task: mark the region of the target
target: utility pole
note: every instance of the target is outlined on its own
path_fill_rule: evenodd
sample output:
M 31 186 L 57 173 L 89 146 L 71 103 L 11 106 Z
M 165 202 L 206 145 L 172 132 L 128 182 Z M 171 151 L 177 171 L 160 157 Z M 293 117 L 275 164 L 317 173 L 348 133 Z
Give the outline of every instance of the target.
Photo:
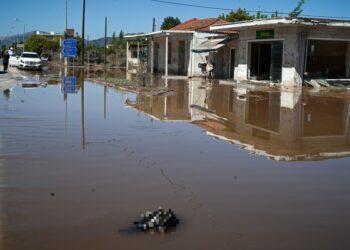
M 67 38 L 66 35 L 68 24 L 68 16 L 67 11 L 68 13 L 67 8 L 68 10 L 67 4 L 67 0 L 65 0 L 65 38 Z
M 65 24 L 64 39 L 67 39 L 67 35 L 68 21 L 68 5 L 67 0 L 65 0 Z M 68 59 L 66 56 L 64 59 L 65 67 L 67 67 L 68 63 Z
M 81 65 L 84 66 L 84 50 L 85 34 L 85 2 L 87 1 L 83 0 L 83 9 L 82 24 L 82 51 Z
M 155 26 L 156 26 L 155 22 L 155 18 L 153 18 L 152 31 L 153 32 L 155 32 Z
M 105 17 L 105 41 L 104 56 L 104 67 L 106 68 L 107 51 L 107 17 Z
M 24 23 L 23 30 L 23 53 L 25 50 L 25 25 Z

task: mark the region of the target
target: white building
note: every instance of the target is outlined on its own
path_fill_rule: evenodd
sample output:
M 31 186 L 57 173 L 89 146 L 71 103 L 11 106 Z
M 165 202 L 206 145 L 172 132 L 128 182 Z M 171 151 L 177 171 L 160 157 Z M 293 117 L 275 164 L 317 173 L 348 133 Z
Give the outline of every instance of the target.
M 241 22 L 229 23 L 211 26 L 210 30 L 215 32 L 238 33 L 239 37 L 220 49 L 216 55 L 217 59 L 222 61 L 222 66 L 218 68 L 223 78 L 232 78 L 238 81 L 265 81 L 279 83 L 283 86 L 300 86 L 306 78 L 342 79 L 350 78 L 350 21 L 345 21 L 318 19 L 296 18 L 297 19 L 283 18 L 256 20 Z
M 194 18 L 183 23 L 169 30 L 159 31 L 149 33 L 133 34 L 126 35 L 125 37 L 127 41 L 127 68 L 128 70 L 130 65 L 135 65 L 135 44 L 137 44 L 136 63 L 140 62 L 140 52 L 143 44 L 147 44 L 147 63 L 149 71 L 156 73 L 161 73 L 167 76 L 170 74 L 180 75 L 192 77 L 193 76 L 201 76 L 202 74 L 201 68 L 197 65 L 200 63 L 206 63 L 206 57 L 209 52 L 201 53 L 196 53 L 192 51 L 199 47 L 210 38 L 218 37 L 219 34 L 210 31 L 209 26 L 216 24 L 222 24 L 227 22 L 218 18 L 198 19 Z

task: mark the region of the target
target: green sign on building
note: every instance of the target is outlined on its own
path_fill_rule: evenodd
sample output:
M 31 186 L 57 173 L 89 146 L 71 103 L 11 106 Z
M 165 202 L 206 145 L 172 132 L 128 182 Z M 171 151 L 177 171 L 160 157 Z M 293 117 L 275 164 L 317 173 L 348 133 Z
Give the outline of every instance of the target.
M 275 34 L 275 32 L 272 28 L 272 30 L 260 30 L 256 31 L 256 39 L 273 39 Z

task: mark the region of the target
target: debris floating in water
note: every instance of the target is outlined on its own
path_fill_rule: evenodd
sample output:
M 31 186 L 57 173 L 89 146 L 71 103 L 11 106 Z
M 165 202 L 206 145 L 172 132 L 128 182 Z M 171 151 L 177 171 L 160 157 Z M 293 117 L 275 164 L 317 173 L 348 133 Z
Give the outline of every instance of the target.
M 141 214 L 141 218 L 140 221 L 135 221 L 134 223 L 137 227 L 139 229 L 144 232 L 153 231 L 163 233 L 175 228 L 179 222 L 179 220 L 176 216 L 174 212 L 170 209 L 166 211 L 161 207 L 159 207 L 157 211 L 151 212 L 153 211 L 148 211 L 144 214 Z

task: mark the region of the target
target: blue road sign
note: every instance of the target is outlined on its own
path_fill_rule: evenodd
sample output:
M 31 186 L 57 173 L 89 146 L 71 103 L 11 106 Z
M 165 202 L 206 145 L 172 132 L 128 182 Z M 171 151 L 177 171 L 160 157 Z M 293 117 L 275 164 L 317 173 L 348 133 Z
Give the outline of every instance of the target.
M 75 39 L 64 39 L 62 43 L 62 47 L 63 47 L 61 52 L 64 57 L 76 57 L 77 51 L 76 46 L 77 44 L 77 40 Z
M 69 48 L 63 47 L 61 51 L 63 56 L 66 57 L 76 57 L 77 51 L 77 49 L 75 48 Z
M 62 45 L 63 47 L 67 47 L 68 49 L 68 47 L 72 48 L 72 47 L 76 48 L 77 42 L 77 40 L 75 39 L 65 39 L 64 41 L 63 39 Z
M 62 86 L 61 88 L 63 93 L 68 94 L 76 94 L 77 92 L 76 81 L 76 77 L 74 76 L 67 76 L 63 78 Z

